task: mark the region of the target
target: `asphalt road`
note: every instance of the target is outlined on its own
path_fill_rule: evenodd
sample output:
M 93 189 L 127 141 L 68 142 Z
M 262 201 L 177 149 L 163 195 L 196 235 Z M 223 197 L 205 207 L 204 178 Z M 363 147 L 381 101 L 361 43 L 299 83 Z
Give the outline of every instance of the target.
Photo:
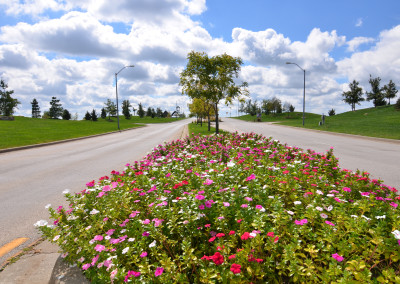
M 53 208 L 60 205 L 67 205 L 62 192 L 68 188 L 71 192 L 77 192 L 84 189 L 86 183 L 92 180 L 96 180 L 105 175 L 109 175 L 112 170 L 122 171 L 127 163 L 132 163 L 141 159 L 156 146 L 170 140 L 180 137 L 184 125 L 189 123 L 188 119 L 171 123 L 149 125 L 145 127 L 97 137 L 42 147 L 4 153 L 0 153 L 0 248 L 18 238 L 30 238 L 25 244 L 0 257 L 0 264 L 16 253 L 16 251 L 38 239 L 40 235 L 33 224 L 42 219 L 48 220 L 49 215 L 45 206 L 51 203 Z
M 253 132 L 261 134 L 267 137 L 272 137 L 277 140 L 290 146 L 296 146 L 305 149 L 311 149 L 324 154 L 330 147 L 334 148 L 334 154 L 339 160 L 339 165 L 344 168 L 354 171 L 358 169 L 366 171 L 370 173 L 372 178 L 381 179 L 386 184 L 400 190 L 400 141 L 396 140 L 363 137 L 359 136 L 333 133 L 290 127 L 276 125 L 276 124 L 256 122 L 247 122 L 230 118 L 223 118 L 220 128 L 231 132 L 238 131 L 239 133 L 246 132 Z

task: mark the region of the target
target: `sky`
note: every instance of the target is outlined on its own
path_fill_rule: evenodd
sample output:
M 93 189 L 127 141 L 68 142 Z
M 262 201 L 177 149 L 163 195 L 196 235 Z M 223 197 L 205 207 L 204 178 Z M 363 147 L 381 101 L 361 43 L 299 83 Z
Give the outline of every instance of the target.
M 141 102 L 146 110 L 148 106 L 173 111 L 178 106 L 188 114 L 189 98 L 181 93 L 179 78 L 187 63 L 187 55 L 191 50 L 205 52 L 212 56 L 226 53 L 244 60 L 237 83 L 248 82 L 251 99 L 259 101 L 275 97 L 294 106 L 296 111 L 302 111 L 303 95 L 303 71 L 295 65 L 285 62 L 293 62 L 306 71 L 306 111 L 325 115 L 332 108 L 338 113 L 350 111 L 351 107 L 342 101 L 342 93 L 348 90 L 349 81 L 358 80 L 364 91 L 370 91 L 369 77 L 381 77 L 381 87 L 391 80 L 400 87 L 400 0 L 343 0 L 331 1 L 309 0 L 247 0 L 112 0 L 0 0 L 0 75 L 21 103 L 14 115 L 31 116 L 31 101 L 36 97 L 42 112 L 48 110 L 52 96 L 57 97 L 64 108 L 82 119 L 85 113 L 94 109 L 99 113 L 107 99 L 115 100 L 115 74 L 125 66 L 132 65 L 136 67 L 123 69 L 118 75 L 118 102 L 128 99 L 135 108 Z M 220 105 L 220 116 L 237 116 L 238 106 L 236 101 L 231 107 Z M 372 102 L 365 102 L 357 108 L 373 107 Z

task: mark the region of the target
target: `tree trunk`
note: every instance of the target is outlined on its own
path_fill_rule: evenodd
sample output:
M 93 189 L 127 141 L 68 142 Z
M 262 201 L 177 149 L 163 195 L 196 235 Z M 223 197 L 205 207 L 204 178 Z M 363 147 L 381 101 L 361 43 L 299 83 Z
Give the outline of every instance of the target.
M 216 134 L 219 134 L 219 123 L 218 112 L 217 103 L 215 106 L 215 110 L 216 126 Z
M 208 112 L 208 131 L 210 132 L 211 131 L 210 120 L 210 115 Z

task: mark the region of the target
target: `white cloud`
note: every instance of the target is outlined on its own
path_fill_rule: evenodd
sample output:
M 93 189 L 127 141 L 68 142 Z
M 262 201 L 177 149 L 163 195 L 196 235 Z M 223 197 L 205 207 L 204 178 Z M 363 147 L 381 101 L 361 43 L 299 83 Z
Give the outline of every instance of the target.
M 363 37 L 356 37 L 351 40 L 347 42 L 348 47 L 347 50 L 347 51 L 352 52 L 356 51 L 357 49 L 360 45 L 369 43 L 374 42 L 374 40 L 373 38 Z
M 363 19 L 362 18 L 358 18 L 355 25 L 357 27 L 361 27 L 363 24 Z

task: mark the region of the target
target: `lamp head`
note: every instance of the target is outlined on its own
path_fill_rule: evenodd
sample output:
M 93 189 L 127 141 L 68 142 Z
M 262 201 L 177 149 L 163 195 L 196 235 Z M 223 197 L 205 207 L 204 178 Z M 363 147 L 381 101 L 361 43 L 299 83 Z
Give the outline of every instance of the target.
M 288 64 L 292 64 L 294 63 L 288 62 L 285 63 Z

